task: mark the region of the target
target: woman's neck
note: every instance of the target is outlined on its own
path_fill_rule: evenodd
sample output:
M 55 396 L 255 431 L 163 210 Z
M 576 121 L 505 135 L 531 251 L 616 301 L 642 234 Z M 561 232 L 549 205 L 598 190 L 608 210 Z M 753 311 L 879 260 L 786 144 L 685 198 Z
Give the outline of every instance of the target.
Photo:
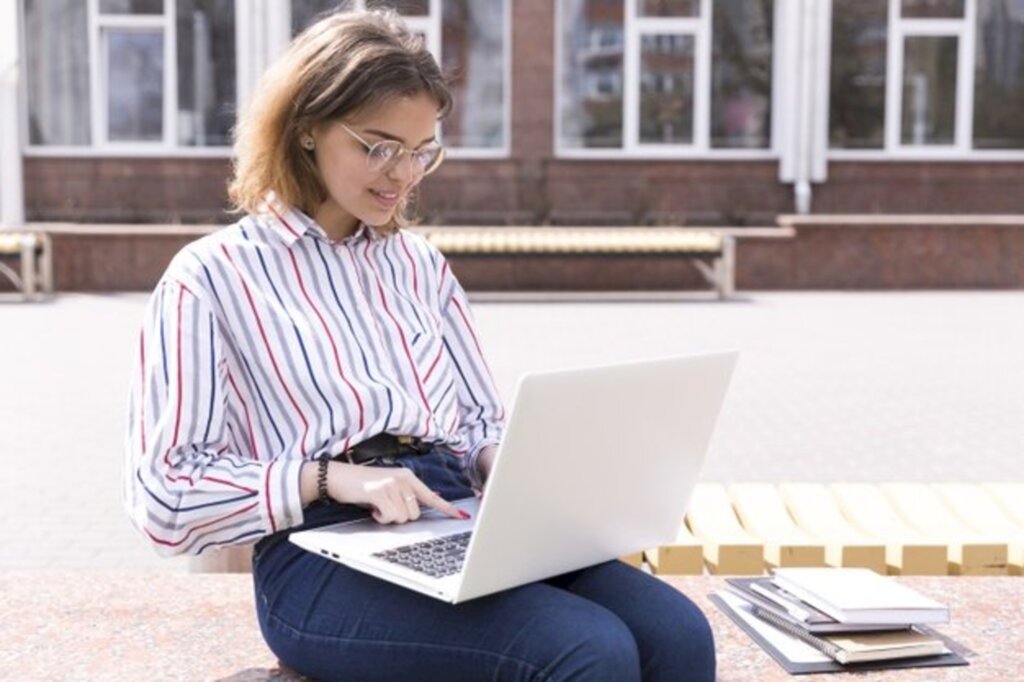
M 354 234 L 358 229 L 360 222 L 357 218 L 342 210 L 335 202 L 328 200 L 323 203 L 312 217 L 324 230 L 329 238 L 334 241 L 340 241 Z

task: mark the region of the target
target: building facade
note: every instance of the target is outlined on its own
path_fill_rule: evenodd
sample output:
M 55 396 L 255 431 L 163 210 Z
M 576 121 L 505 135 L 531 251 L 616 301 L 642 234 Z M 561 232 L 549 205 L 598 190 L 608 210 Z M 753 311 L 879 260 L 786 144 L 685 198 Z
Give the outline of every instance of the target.
M 1024 0 L 357 0 L 348 6 L 394 6 L 420 34 L 454 80 L 455 108 L 440 130 L 449 158 L 422 188 L 419 211 L 425 222 L 455 224 L 612 224 L 771 225 L 779 213 L 958 214 L 1024 214 Z M 19 107 L 25 214 L 30 221 L 138 222 L 225 222 L 231 126 L 265 66 L 315 17 L 339 4 L 330 0 L 19 0 Z

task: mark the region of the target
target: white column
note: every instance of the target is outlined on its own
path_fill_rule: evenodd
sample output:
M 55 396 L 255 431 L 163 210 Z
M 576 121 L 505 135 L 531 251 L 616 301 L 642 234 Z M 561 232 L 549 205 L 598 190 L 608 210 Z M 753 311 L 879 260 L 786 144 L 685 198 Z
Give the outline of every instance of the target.
M 18 42 L 17 29 L 19 25 L 17 3 L 11 2 L 0 2 L 0 227 L 19 225 L 25 222 L 18 97 L 19 89 Z
M 824 182 L 827 176 L 828 120 L 831 16 L 831 3 L 827 0 L 791 0 L 780 5 L 775 43 L 780 52 L 780 68 L 775 72 L 791 76 L 775 81 L 780 90 L 776 103 L 782 105 L 779 113 L 783 118 L 778 129 L 780 136 L 780 181 L 794 184 L 795 209 L 799 213 L 809 213 L 811 208 L 812 182 Z
M 285 0 L 235 0 L 236 16 L 237 91 L 239 109 L 244 110 L 252 93 L 264 71 L 287 47 L 291 39 L 290 31 L 291 17 L 290 3 Z

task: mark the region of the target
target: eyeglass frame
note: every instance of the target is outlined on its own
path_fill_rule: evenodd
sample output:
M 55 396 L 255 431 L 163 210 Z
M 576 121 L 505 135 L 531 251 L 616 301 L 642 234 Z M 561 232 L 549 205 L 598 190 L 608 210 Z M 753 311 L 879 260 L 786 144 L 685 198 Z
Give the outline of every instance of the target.
M 372 143 L 367 141 L 344 123 L 339 122 L 339 125 L 351 136 L 364 146 L 367 154 L 367 163 L 374 148 L 381 144 L 390 143 L 399 143 L 399 152 L 393 159 L 386 162 L 385 166 L 379 171 L 382 175 L 395 167 L 400 163 L 403 156 L 407 155 L 411 157 L 415 154 L 417 150 L 411 150 L 406 147 L 396 140 L 387 139 Z M 435 143 L 439 151 L 437 160 L 429 170 L 424 168 L 418 178 L 424 177 L 437 170 L 445 158 L 445 147 L 439 143 Z

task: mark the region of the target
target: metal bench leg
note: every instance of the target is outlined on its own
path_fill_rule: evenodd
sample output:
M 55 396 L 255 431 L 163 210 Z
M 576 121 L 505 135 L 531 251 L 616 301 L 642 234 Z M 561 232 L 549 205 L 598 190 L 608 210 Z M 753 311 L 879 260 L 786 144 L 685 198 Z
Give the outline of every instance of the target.
M 715 285 L 719 298 L 724 300 L 732 297 L 735 292 L 735 238 L 729 235 L 724 235 L 722 242 L 722 252 L 715 262 Z
M 40 241 L 39 265 L 38 265 L 40 276 L 42 289 L 47 294 L 51 296 L 54 292 L 53 267 L 52 242 L 48 234 L 40 233 L 37 237 Z
M 23 296 L 25 300 L 30 300 L 35 297 L 36 289 L 36 267 L 35 240 L 27 235 L 21 236 L 21 268 L 22 290 Z

